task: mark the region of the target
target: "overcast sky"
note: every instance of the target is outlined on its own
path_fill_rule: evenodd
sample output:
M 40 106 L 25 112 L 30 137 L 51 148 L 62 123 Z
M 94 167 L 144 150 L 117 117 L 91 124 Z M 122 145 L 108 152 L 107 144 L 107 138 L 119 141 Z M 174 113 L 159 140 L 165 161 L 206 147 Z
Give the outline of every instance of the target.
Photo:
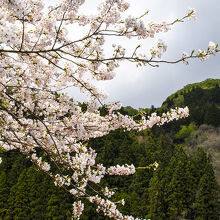
M 124 63 L 117 70 L 117 75 L 114 80 L 99 83 L 98 85 L 106 90 L 109 95 L 109 101 L 120 101 L 125 106 L 129 105 L 136 108 L 146 108 L 152 105 L 159 107 L 166 98 L 168 96 L 187 84 L 202 81 L 208 78 L 220 78 L 220 55 L 211 58 L 204 63 L 199 60 L 191 60 L 188 66 L 181 63 L 173 65 L 167 64 L 160 65 L 160 68 L 153 68 L 149 66 L 138 68 L 133 64 Z M 181 57 L 183 51 L 190 52 L 194 49 L 207 49 L 209 41 L 220 43 L 220 19 L 219 15 L 220 7 L 219 0 L 210 0 L 208 1 L 202 0 L 129 0 L 130 8 L 127 13 L 136 16 L 143 14 L 147 9 L 150 13 L 144 19 L 145 22 L 155 21 L 156 22 L 166 21 L 170 22 L 177 18 L 182 18 L 190 7 L 196 9 L 197 19 L 194 21 L 188 21 L 176 24 L 168 33 L 159 34 L 155 39 L 146 39 L 140 42 L 146 50 L 150 48 L 160 39 L 164 40 L 168 47 L 166 54 L 161 59 L 174 60 Z M 81 10 L 85 13 L 94 13 L 95 7 L 102 0 L 87 0 L 85 5 Z M 128 45 L 132 48 L 139 42 L 121 42 L 124 46 Z M 114 39 L 111 40 L 113 44 Z

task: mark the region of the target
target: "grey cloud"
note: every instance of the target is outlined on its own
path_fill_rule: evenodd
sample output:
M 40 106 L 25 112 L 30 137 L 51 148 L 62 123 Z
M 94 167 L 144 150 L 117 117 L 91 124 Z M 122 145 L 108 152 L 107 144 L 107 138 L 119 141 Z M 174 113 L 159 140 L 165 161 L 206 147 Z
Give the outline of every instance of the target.
M 121 101 L 123 105 L 130 105 L 137 108 L 142 107 L 150 107 L 151 105 L 160 106 L 167 96 L 173 93 L 187 84 L 201 81 L 207 78 L 220 78 L 220 59 L 218 54 L 216 57 L 212 57 L 204 63 L 198 60 L 194 60 L 190 61 L 190 65 L 187 66 L 181 63 L 176 65 L 162 65 L 156 70 L 146 66 L 146 70 L 141 69 L 141 76 L 137 82 L 131 83 L 129 85 L 125 85 L 119 80 L 112 86 L 114 89 L 111 93 L 111 100 L 116 99 Z M 187 0 L 183 1 L 171 0 L 167 0 L 165 4 L 163 0 L 158 0 L 157 3 L 151 5 L 152 8 L 152 13 L 157 13 L 166 18 L 166 13 L 172 13 L 173 10 L 177 16 L 178 14 L 182 15 L 189 6 L 190 6 L 196 9 L 198 18 L 196 21 L 188 21 L 183 24 L 178 24 L 168 33 L 164 34 L 162 39 L 165 39 L 169 49 L 163 59 L 175 59 L 181 56 L 182 51 L 187 51 L 189 52 L 193 49 L 206 49 L 210 40 L 220 44 L 220 20 L 217 16 L 220 10 L 220 3 L 216 0 L 205 1 L 197 0 L 192 1 Z M 131 78 L 133 74 L 139 74 L 140 70 L 138 68 L 135 73 L 127 73 Z M 161 2 L 163 7 L 159 8 Z M 153 9 L 156 5 L 157 7 L 153 12 Z M 120 72 L 120 74 L 126 75 L 125 74 Z
M 204 63 L 198 60 L 191 60 L 189 67 L 181 63 L 176 65 L 161 65 L 160 68 L 155 69 L 150 67 L 145 67 L 138 69 L 127 64 L 123 64 L 119 70 L 115 80 L 109 82 L 99 83 L 110 94 L 108 101 L 116 101 L 120 100 L 124 106 L 129 105 L 138 108 L 150 107 L 151 105 L 160 106 L 167 96 L 186 85 L 187 84 L 201 81 L 207 78 L 220 78 L 220 54 L 215 57 L 212 57 Z M 168 33 L 159 35 L 158 38 L 164 39 L 168 46 L 168 50 L 162 59 L 173 60 L 180 56 L 184 50 L 189 52 L 193 49 L 206 49 L 210 40 L 211 42 L 220 43 L 220 20 L 218 15 L 220 10 L 219 0 L 211 0 L 207 1 L 195 0 L 165 0 L 130 0 L 132 13 L 141 13 L 146 9 L 150 9 L 150 16 L 145 18 L 146 22 L 153 20 L 159 21 L 168 19 L 181 18 L 185 13 L 189 7 L 196 8 L 198 19 L 195 21 L 187 21 L 184 23 L 176 24 L 174 28 Z M 151 39 L 146 39 L 146 44 L 144 44 L 149 50 Z M 92 6 L 91 2 L 98 2 L 96 1 L 87 1 L 91 7 Z M 81 101 L 82 99 L 81 95 L 77 95 Z M 69 92 L 75 96 L 76 92 Z

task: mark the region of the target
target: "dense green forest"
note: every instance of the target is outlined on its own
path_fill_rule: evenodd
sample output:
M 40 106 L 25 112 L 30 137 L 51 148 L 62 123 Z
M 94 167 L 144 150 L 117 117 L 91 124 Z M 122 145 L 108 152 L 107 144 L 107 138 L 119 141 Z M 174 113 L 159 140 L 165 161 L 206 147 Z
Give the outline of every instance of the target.
M 175 121 L 166 125 L 141 132 L 130 131 L 126 132 L 121 129 L 111 132 L 106 136 L 89 141 L 88 145 L 95 149 L 98 154 L 97 163 L 102 163 L 106 166 L 128 163 L 133 164 L 137 167 L 145 167 L 156 161 L 160 166 L 156 169 L 138 169 L 134 176 L 108 177 L 100 183 L 116 190 L 115 200 L 125 199 L 126 206 L 119 205 L 119 209 L 124 213 L 138 217 L 154 220 L 166 219 L 213 220 L 218 220 L 220 215 L 220 196 L 219 192 L 220 178 L 220 80 L 209 79 L 200 83 L 192 84 L 187 86 L 168 97 L 160 108 L 149 108 L 136 110 L 131 107 L 123 107 L 120 112 L 134 116 L 140 111 L 145 111 L 148 115 L 155 111 L 161 113 L 173 107 L 189 106 L 190 112 L 190 117 L 179 121 Z M 71 219 L 71 211 L 74 198 L 62 189 L 55 186 L 52 179 L 45 173 L 41 172 L 27 159 L 17 151 L 5 152 L 1 149 L 0 156 L 3 160 L 0 166 L 0 219 L 51 219 L 55 220 L 62 219 Z M 108 219 L 101 215 L 97 215 L 94 207 L 90 205 L 85 208 L 84 213 L 81 218 L 87 220 Z

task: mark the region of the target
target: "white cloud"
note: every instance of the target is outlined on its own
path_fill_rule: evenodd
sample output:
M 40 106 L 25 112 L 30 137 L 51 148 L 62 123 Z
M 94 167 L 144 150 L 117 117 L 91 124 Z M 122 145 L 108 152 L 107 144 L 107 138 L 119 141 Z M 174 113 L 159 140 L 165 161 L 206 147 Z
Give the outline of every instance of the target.
M 117 72 L 118 74 L 113 81 L 97 83 L 101 87 L 106 89 L 110 96 L 109 101 L 120 100 L 123 105 L 130 105 L 136 107 L 148 107 L 152 105 L 160 106 L 164 99 L 172 93 L 189 83 L 197 82 L 209 78 L 220 78 L 220 72 L 219 54 L 215 57 L 213 57 L 205 63 L 201 63 L 199 60 L 190 62 L 189 67 L 182 64 L 174 65 L 162 65 L 157 70 L 149 66 L 137 69 L 136 66 L 125 63 L 121 65 Z M 220 5 L 218 0 L 200 1 L 202 0 L 186 0 L 182 1 L 178 0 L 128 0 L 131 6 L 127 13 L 136 16 L 143 14 L 146 10 L 150 10 L 149 15 L 143 18 L 145 22 L 155 21 L 160 22 L 164 20 L 168 21 L 172 21 L 177 18 L 184 16 L 189 8 L 195 8 L 198 19 L 195 21 L 187 21 L 184 23 L 178 23 L 169 33 L 161 34 L 155 39 L 148 39 L 138 42 L 142 44 L 143 51 L 147 51 L 154 44 L 158 38 L 164 39 L 168 46 L 168 50 L 164 58 L 171 60 L 181 56 L 183 51 L 189 52 L 193 49 L 206 49 L 210 40 L 219 44 L 220 35 L 220 31 L 218 27 L 220 26 L 220 19 L 216 18 L 220 10 Z M 87 0 L 80 10 L 85 14 L 95 14 L 96 7 L 102 0 L 95 0 L 91 1 Z M 137 42 L 134 42 L 118 40 L 117 42 L 130 49 L 135 48 Z M 74 96 L 78 97 L 83 100 L 79 94 L 75 91 L 70 93 Z M 108 44 L 112 44 L 115 39 L 111 38 Z M 106 46 L 106 49 L 109 50 L 110 46 Z
M 106 83 L 104 87 L 110 95 L 111 100 L 121 100 L 123 105 L 130 105 L 136 107 L 150 107 L 151 105 L 160 106 L 167 96 L 189 83 L 201 81 L 207 78 L 220 78 L 220 71 L 219 54 L 204 63 L 198 60 L 194 61 L 191 61 L 189 67 L 183 64 L 173 65 L 161 65 L 160 68 L 156 69 L 149 67 L 138 68 L 125 64 L 118 70 L 118 76 L 114 81 Z M 181 1 L 173 0 L 166 0 L 148 1 L 142 0 L 134 1 L 130 0 L 131 6 L 130 12 L 140 14 L 146 9 L 150 10 L 149 16 L 146 16 L 145 21 L 150 21 L 154 19 L 158 21 L 171 20 L 182 17 L 190 7 L 196 9 L 198 18 L 196 21 L 188 21 L 182 24 L 177 24 L 170 32 L 160 35 L 166 42 L 168 46 L 168 50 L 165 57 L 170 60 L 180 57 L 183 51 L 190 51 L 193 49 L 206 49 L 210 40 L 217 43 L 220 38 L 220 31 L 216 28 L 220 26 L 220 20 L 216 18 L 213 14 L 219 14 L 220 6 L 217 0 L 210 0 L 209 2 L 197 0 L 192 1 L 190 0 Z M 146 39 L 145 42 L 142 42 L 145 48 L 149 48 L 152 44 L 151 39 Z M 129 43 L 130 47 L 134 46 L 134 44 Z

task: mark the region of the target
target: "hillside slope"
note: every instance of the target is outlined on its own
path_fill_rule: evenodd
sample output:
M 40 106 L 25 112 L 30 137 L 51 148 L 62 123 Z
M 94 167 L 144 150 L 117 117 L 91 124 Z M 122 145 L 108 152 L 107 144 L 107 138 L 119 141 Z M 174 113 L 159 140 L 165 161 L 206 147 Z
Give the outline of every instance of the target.
M 114 201 L 120 201 L 123 197 L 127 203 L 124 207 L 118 202 L 119 209 L 125 214 L 146 219 L 208 219 L 219 220 L 220 209 L 219 188 L 216 179 L 220 182 L 220 125 L 219 116 L 220 93 L 219 86 L 220 80 L 208 80 L 204 82 L 188 85 L 167 98 L 161 108 L 146 109 L 147 114 L 156 111 L 161 112 L 175 106 L 189 106 L 191 116 L 187 119 L 176 121 L 160 127 L 154 127 L 141 132 L 130 131 L 125 133 L 123 129 L 114 130 L 105 136 L 88 141 L 88 146 L 94 149 L 97 153 L 97 163 L 102 163 L 107 167 L 119 164 L 133 164 L 139 168 L 133 176 L 108 176 L 100 183 L 103 187 L 107 186 L 116 191 Z M 55 187 L 52 179 L 44 173 L 37 170 L 32 163 L 17 151 L 6 152 L 0 149 L 0 157 L 4 158 L 0 166 L 0 219 L 71 219 L 72 204 L 76 199 L 60 188 Z M 96 207 L 85 203 L 85 210 L 81 220 L 108 220 L 104 215 L 95 213 Z M 121 109 L 122 114 L 136 115 L 139 111 L 128 106 Z M 156 161 L 160 166 L 156 169 L 150 165 Z M 90 183 L 92 188 L 98 191 L 100 189 L 97 185 Z M 43 152 L 37 151 L 39 155 Z M 54 166 L 52 171 L 56 171 Z
M 190 117 L 186 120 L 184 120 L 186 124 L 188 124 L 193 121 L 198 125 L 205 124 L 209 124 L 215 126 L 220 125 L 220 79 L 208 79 L 201 82 L 188 85 L 171 95 L 164 101 L 162 105 L 157 111 L 161 112 L 165 111 L 171 108 L 188 106 L 190 111 Z

